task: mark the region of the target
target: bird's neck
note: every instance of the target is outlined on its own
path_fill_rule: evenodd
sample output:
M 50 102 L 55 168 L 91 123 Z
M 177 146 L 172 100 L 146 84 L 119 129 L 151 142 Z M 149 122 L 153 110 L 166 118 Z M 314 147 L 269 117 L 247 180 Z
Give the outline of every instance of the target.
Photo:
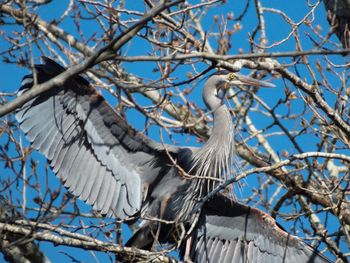
M 227 107 L 223 104 L 216 108 L 213 114 L 214 123 L 211 135 L 206 143 L 194 156 L 194 167 L 196 172 L 196 176 L 201 177 L 205 177 L 205 179 L 208 183 L 206 188 L 209 192 L 219 184 L 218 179 L 225 181 L 233 163 L 233 159 L 232 157 L 234 149 L 234 136 L 233 131 L 234 129 L 230 113 Z M 213 177 L 213 180 L 208 179 L 208 177 Z
M 213 126 L 211 135 L 208 140 L 206 144 L 208 144 L 212 141 L 215 141 L 216 143 L 215 145 L 220 148 L 224 142 L 228 142 L 228 140 L 231 140 L 233 135 L 233 125 L 230 113 L 227 107 L 224 104 L 220 106 L 213 112 Z

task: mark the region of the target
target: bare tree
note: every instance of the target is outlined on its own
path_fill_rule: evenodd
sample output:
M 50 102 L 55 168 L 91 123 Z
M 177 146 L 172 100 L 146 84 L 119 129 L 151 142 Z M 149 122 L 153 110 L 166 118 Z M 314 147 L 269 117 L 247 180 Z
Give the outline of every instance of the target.
M 216 69 L 232 71 L 248 70 L 253 77 L 271 81 L 279 87 L 274 89 L 238 90 L 231 98 L 232 114 L 238 131 L 236 136 L 237 168 L 232 170 L 232 177 L 221 190 L 234 192 L 240 201 L 267 211 L 288 231 L 304 239 L 340 262 L 348 262 L 350 237 L 349 176 L 350 151 L 349 92 L 348 50 L 342 48 L 326 21 L 326 13 L 322 2 L 299 1 L 297 15 L 288 4 L 276 6 L 271 2 L 265 6 L 260 0 L 235 2 L 221 0 L 203 1 L 126 1 L 80 0 L 63 3 L 59 1 L 6 1 L 0 4 L 0 52 L 3 65 L 26 66 L 30 71 L 43 55 L 53 58 L 70 69 L 54 81 L 44 83 L 22 96 L 15 98 L 14 90 L 1 89 L 0 127 L 1 195 L 6 201 L 5 211 L 18 211 L 0 214 L 0 234 L 3 239 L 0 248 L 4 254 L 14 251 L 21 253 L 20 245 L 27 244 L 38 246 L 49 243 L 88 250 L 86 255 L 98 261 L 100 257 L 114 261 L 116 256 L 124 262 L 137 260 L 176 261 L 168 256 L 175 247 L 160 247 L 158 252 L 149 252 L 121 246 L 126 231 L 120 222 L 102 217 L 71 196 L 54 178 L 45 160 L 34 153 L 20 132 L 13 116 L 14 110 L 32 98 L 74 75 L 83 74 L 115 107 L 118 112 L 139 130 L 153 136 L 156 140 L 177 144 L 196 144 L 204 142 L 210 132 L 211 120 L 198 97 L 201 91 L 202 80 Z M 73 250 L 64 248 L 63 255 L 73 260 L 84 261 L 84 256 L 76 256 Z M 42 260 L 50 260 L 50 253 L 42 249 Z

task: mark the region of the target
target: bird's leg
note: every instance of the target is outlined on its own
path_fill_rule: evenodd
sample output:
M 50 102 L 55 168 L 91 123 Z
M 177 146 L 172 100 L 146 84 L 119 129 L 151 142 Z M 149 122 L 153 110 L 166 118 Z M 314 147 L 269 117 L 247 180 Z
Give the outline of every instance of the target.
M 183 240 L 186 238 L 186 231 L 185 227 L 183 223 L 180 223 L 177 225 L 176 228 L 177 231 L 177 226 L 180 228 L 180 236 L 177 242 L 177 248 L 180 248 L 181 245 Z
M 171 195 L 167 195 L 163 200 L 161 203 L 160 208 L 159 219 L 163 219 L 164 213 L 168 204 L 169 200 L 171 199 Z M 157 231 L 154 237 L 154 241 L 152 246 L 152 250 L 155 251 L 155 246 L 157 240 L 159 243 L 159 238 L 161 227 L 161 223 L 158 223 Z
M 192 238 L 191 232 L 193 231 L 199 220 L 200 214 L 200 212 L 197 212 L 194 217 L 194 219 L 189 230 L 186 233 L 186 230 L 183 224 L 180 224 L 181 231 L 181 235 L 180 239 L 178 243 L 178 248 L 179 248 L 184 238 L 186 238 L 185 251 L 184 258 L 184 262 L 188 263 L 192 263 L 193 262 L 191 259 L 190 255 Z
M 187 236 L 191 236 L 192 231 L 193 231 L 197 224 L 199 220 L 200 214 L 200 212 L 196 212 L 194 218 L 194 219 L 189 230 L 188 230 L 186 234 Z
M 187 231 L 186 236 L 187 236 L 186 240 L 185 251 L 184 258 L 184 262 L 189 263 L 193 263 L 193 261 L 191 259 L 190 253 L 191 249 L 192 236 L 191 234 L 197 224 L 199 220 L 200 214 L 200 212 L 196 212 L 194 219 L 189 230 Z
M 193 261 L 191 259 L 190 254 L 191 248 L 192 236 L 189 236 L 186 240 L 185 252 L 184 257 L 184 262 L 189 263 L 193 263 Z

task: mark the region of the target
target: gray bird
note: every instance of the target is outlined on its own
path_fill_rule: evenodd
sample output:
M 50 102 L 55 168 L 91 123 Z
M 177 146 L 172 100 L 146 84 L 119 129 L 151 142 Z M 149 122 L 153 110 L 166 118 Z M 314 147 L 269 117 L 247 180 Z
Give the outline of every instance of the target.
M 150 250 L 158 242 L 176 243 L 190 227 L 196 217 L 195 212 L 199 207 L 199 200 L 220 184 L 219 179 L 224 180 L 232 165 L 234 149 L 233 136 L 233 126 L 229 110 L 224 103 L 224 99 L 230 87 L 237 85 L 248 85 L 272 87 L 272 84 L 246 77 L 236 73 L 211 75 L 206 82 L 203 92 L 203 99 L 213 116 L 214 123 L 210 138 L 202 148 L 190 147 L 176 147 L 155 142 L 131 128 L 104 99 L 83 77 L 77 76 L 26 103 L 16 112 L 16 117 L 32 146 L 46 156 L 54 173 L 60 178 L 71 193 L 92 206 L 103 214 L 134 223 L 138 218 L 142 220 L 140 228 L 127 243 L 127 245 Z M 263 212 L 240 204 L 221 194 L 217 194 L 207 202 L 201 210 L 199 221 L 190 235 L 184 238 L 181 257 L 197 262 L 330 262 L 312 248 L 296 237 L 289 235 L 280 228 L 273 219 Z M 34 73 L 38 83 L 42 83 L 63 72 L 64 68 L 48 58 L 43 58 L 44 63 L 35 67 Z M 33 74 L 24 77 L 18 96 L 33 87 Z M 173 222 L 172 224 L 164 224 L 150 218 L 156 218 Z

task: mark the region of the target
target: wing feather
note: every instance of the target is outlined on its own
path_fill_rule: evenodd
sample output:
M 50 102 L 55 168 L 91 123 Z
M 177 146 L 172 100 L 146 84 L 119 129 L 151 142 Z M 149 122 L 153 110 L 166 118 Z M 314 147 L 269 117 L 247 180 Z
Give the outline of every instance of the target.
M 227 248 L 228 248 L 227 244 L 228 242 L 224 240 L 223 242 L 222 240 L 222 248 L 220 252 L 219 250 L 220 255 L 219 253 L 219 257 L 215 257 L 220 259 L 217 261 L 221 262 L 224 262 L 225 256 L 225 255 L 227 252 Z
M 91 170 L 86 176 L 82 182 L 77 190 L 78 193 L 81 193 L 80 198 L 84 201 L 86 201 L 89 197 L 94 184 L 94 182 L 100 170 L 101 170 L 105 173 L 104 168 L 106 167 L 100 167 L 99 163 L 95 162 L 93 162 L 93 166 Z M 120 191 L 113 193 L 116 194 L 118 197 L 119 192 Z
M 122 204 L 127 202 L 125 192 L 126 190 L 125 185 L 122 184 L 119 191 L 120 191 L 121 194 L 119 195 L 119 199 L 114 211 L 117 214 L 119 214 L 123 212 L 123 208 Z
M 51 165 L 54 169 L 54 159 L 57 154 L 58 153 L 59 153 L 60 148 L 60 144 L 63 139 L 65 133 L 69 132 L 69 128 L 73 123 L 73 119 L 69 118 L 69 115 L 68 117 L 63 119 L 60 125 L 65 127 L 65 130 L 63 131 L 55 125 L 53 125 L 56 130 L 56 132 L 54 136 L 47 155 L 45 155 L 47 159 L 51 162 Z M 71 127 L 74 128 L 74 126 Z
M 82 165 L 83 169 L 78 169 L 78 174 L 74 179 L 71 184 L 71 188 L 70 188 L 73 194 L 73 195 L 82 197 L 81 196 L 82 191 L 85 184 L 85 180 L 88 180 L 89 175 L 92 171 L 95 165 L 94 161 L 94 157 L 93 154 L 92 154 L 87 151 L 86 150 L 84 158 L 83 156 L 84 163 Z M 74 153 L 73 148 L 71 151 Z
M 329 263 L 330 261 L 311 247 L 298 238 L 290 235 L 283 231 L 270 216 L 259 210 L 237 203 L 223 195 L 219 194 L 207 202 L 203 208 L 201 218 L 199 224 L 192 234 L 190 253 L 191 257 L 194 262 L 207 262 L 211 263 L 216 262 L 234 263 L 243 262 L 247 263 L 256 262 L 264 263 L 277 262 L 292 263 L 296 262 L 301 263 Z M 184 249 L 181 255 L 183 257 Z
M 105 197 L 105 202 L 103 203 L 101 213 L 106 214 L 109 212 L 111 204 L 113 197 L 112 192 L 113 194 L 113 190 L 116 186 L 116 181 L 114 180 L 110 180 L 110 183 L 108 184 L 108 188 L 107 192 L 108 194 L 106 198 Z
M 82 77 L 78 76 L 73 78 L 28 102 L 16 113 L 16 117 L 22 129 L 33 146 L 46 156 L 54 172 L 61 179 L 70 192 L 79 197 L 103 213 L 124 219 L 134 215 L 141 210 L 142 201 L 145 200 L 142 190 L 144 183 L 151 184 L 156 178 L 155 174 L 159 171 L 159 167 L 152 167 L 156 163 L 163 163 L 155 160 L 160 157 L 157 144 L 132 130 L 126 123 Z M 36 65 L 34 72 L 39 83 L 43 83 L 66 70 L 48 58 L 44 58 L 44 65 Z M 23 80 L 18 95 L 30 89 L 33 84 L 33 75 L 26 75 Z
M 242 243 L 240 239 L 238 239 L 236 245 L 234 249 L 233 257 L 232 258 L 232 262 L 238 263 L 242 262 L 242 255 L 241 250 L 242 252 L 242 246 L 241 248 Z
M 62 165 L 64 158 L 70 149 L 70 144 L 73 142 L 77 143 L 82 150 L 83 151 L 85 150 L 83 145 L 80 140 L 78 140 L 79 135 L 79 131 L 80 130 L 76 129 L 76 125 L 73 120 L 67 131 L 67 133 L 64 133 L 64 135 L 60 141 L 58 148 L 59 152 L 57 153 L 56 154 L 55 158 L 52 160 L 53 170 L 56 174 L 59 171 Z M 70 170 L 66 171 L 63 171 L 63 174 L 69 175 Z M 74 166 L 74 164 L 79 156 L 80 155 L 76 156 L 74 161 L 72 165 Z M 74 176 L 74 174 L 71 175 Z
M 105 169 L 100 169 L 96 175 L 91 191 L 87 200 L 88 203 L 93 205 L 93 208 L 97 210 L 97 200 L 100 189 L 105 175 L 110 176 L 111 176 L 108 171 L 103 170 Z M 121 192 L 120 194 L 122 194 Z
M 108 188 L 110 184 L 111 179 L 114 179 L 110 176 L 106 176 L 106 174 L 104 174 L 104 178 L 103 179 L 101 178 L 102 183 L 100 188 L 99 191 L 96 202 L 96 209 L 100 211 L 102 211 L 104 207 L 103 206 L 103 205 L 105 202 L 109 193 L 108 192 Z
M 58 135 L 58 131 L 53 124 L 53 121 L 49 122 L 48 121 L 49 125 L 47 131 L 47 136 L 43 139 L 41 145 L 40 143 L 40 148 L 42 152 L 45 156 L 48 156 L 48 154 L 52 145 L 53 145 L 54 141 Z
M 116 208 L 119 198 L 120 195 L 116 194 L 119 193 L 121 186 L 120 182 L 118 181 L 117 180 L 115 188 L 113 189 L 114 193 L 112 194 L 113 198 L 112 204 L 111 205 L 111 209 L 110 209 L 108 214 L 106 215 L 110 216 L 113 216 L 115 213 Z
M 81 155 L 78 154 L 82 151 L 86 152 L 84 148 L 80 147 L 80 145 L 78 144 L 72 144 L 69 149 L 69 150 L 65 156 L 64 157 L 62 163 L 62 165 L 58 171 L 57 176 L 63 180 L 64 181 L 66 181 L 69 176 L 69 172 L 70 174 L 72 170 L 72 167 L 74 164 L 77 158 Z M 75 176 L 73 173 L 72 176 Z
M 84 177 L 84 175 L 88 173 L 87 166 L 88 166 L 87 161 L 92 161 L 92 157 L 91 159 L 89 158 L 93 155 L 90 152 L 85 150 L 82 146 L 78 154 L 69 171 L 66 175 L 68 177 L 64 179 L 62 178 L 65 182 L 65 186 L 67 187 L 74 193 L 75 189 L 80 177 Z M 62 165 L 60 169 L 61 170 L 63 170 L 64 161 L 62 161 Z M 68 155 L 71 150 L 72 146 L 68 150 L 66 155 Z
M 254 242 L 250 242 L 248 243 L 247 252 L 247 260 L 248 262 L 252 262 L 253 258 L 254 258 L 253 256 L 255 248 L 254 244 L 252 243 Z
M 211 244 L 210 249 L 208 249 L 208 255 L 207 255 L 210 260 L 211 260 L 211 258 L 215 255 L 213 255 L 218 242 L 218 239 L 217 238 L 213 239 L 213 240 Z
M 205 254 L 205 250 L 208 249 L 208 241 L 204 239 L 204 236 L 201 241 L 201 242 L 198 243 L 199 247 L 198 251 L 199 251 L 198 255 L 202 255 L 203 258 Z
M 232 259 L 234 255 L 235 245 L 236 241 L 235 240 L 229 241 L 231 240 L 226 240 L 226 242 L 228 245 L 226 252 L 225 258 L 223 262 L 226 263 L 231 263 L 232 261 Z
M 29 128 L 30 126 L 30 128 L 27 133 L 27 136 L 28 140 L 33 141 L 32 147 L 36 149 L 40 149 L 38 144 L 42 142 L 45 139 L 41 137 L 45 137 L 49 134 L 47 134 L 47 129 L 49 128 L 52 123 L 50 119 L 49 115 L 46 111 L 46 113 L 41 113 L 40 116 L 49 120 L 48 122 L 43 125 L 38 121 L 34 122 L 33 122 L 32 118 L 25 121 L 25 125 Z M 46 132 L 42 132 L 45 131 L 46 131 Z
M 211 253 L 211 259 L 214 260 L 220 258 L 221 256 L 222 251 L 224 251 L 223 246 L 223 242 L 219 239 L 215 239 L 217 240 L 216 245 L 213 247 L 213 251 Z

